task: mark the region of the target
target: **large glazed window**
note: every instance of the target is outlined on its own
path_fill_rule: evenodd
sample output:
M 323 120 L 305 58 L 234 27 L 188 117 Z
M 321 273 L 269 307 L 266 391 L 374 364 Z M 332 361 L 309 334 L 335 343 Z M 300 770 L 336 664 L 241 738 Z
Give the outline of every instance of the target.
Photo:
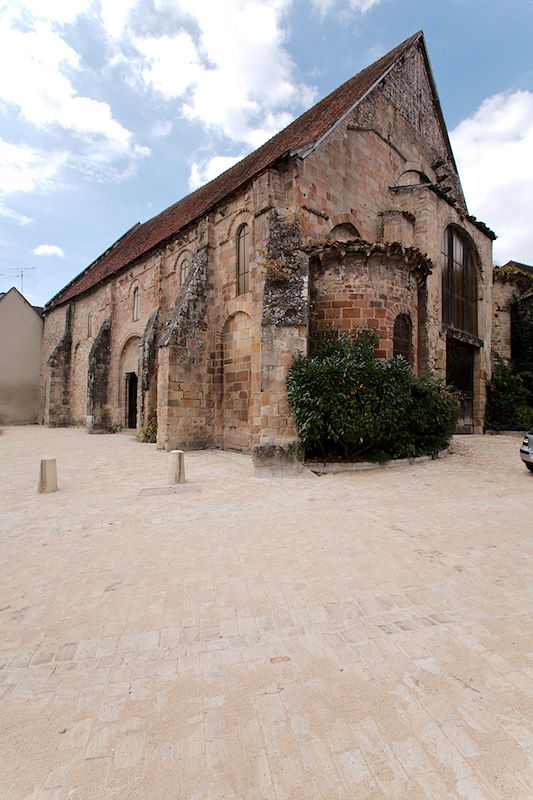
M 237 295 L 243 294 L 249 291 L 249 233 L 247 224 L 243 224 L 239 229 L 237 235 Z
M 442 256 L 442 301 L 443 323 L 477 337 L 477 285 L 475 259 L 473 249 L 465 234 L 457 228 L 451 226 L 446 229 L 444 236 Z

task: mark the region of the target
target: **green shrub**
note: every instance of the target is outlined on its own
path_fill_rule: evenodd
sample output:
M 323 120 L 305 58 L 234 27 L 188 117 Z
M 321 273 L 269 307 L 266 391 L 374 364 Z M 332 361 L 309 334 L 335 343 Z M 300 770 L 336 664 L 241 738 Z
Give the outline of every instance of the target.
M 485 428 L 492 430 L 526 430 L 533 426 L 533 409 L 529 404 L 531 396 L 523 381 L 522 377 L 514 372 L 508 360 L 494 351 L 491 381 L 487 385 L 487 402 L 485 416 Z
M 287 384 L 288 400 L 297 426 L 299 438 L 307 457 L 353 459 L 362 455 L 373 460 L 381 461 L 391 457 L 403 457 L 438 451 L 448 442 L 457 420 L 458 400 L 434 378 L 417 378 L 413 376 L 406 361 L 400 357 L 387 360 L 377 359 L 374 352 L 379 340 L 372 329 L 361 328 L 348 333 L 327 332 L 315 343 L 314 354 L 308 357 L 298 353 L 290 367 Z
M 148 443 L 157 443 L 157 421 L 155 418 L 151 418 L 147 426 L 142 428 L 139 432 L 139 438 L 141 442 Z
M 425 375 L 421 377 L 411 376 L 410 397 L 405 418 L 401 420 L 397 436 L 398 445 L 393 439 L 390 449 L 396 457 L 405 457 L 426 454 L 435 454 L 447 446 L 456 427 L 460 408 L 459 395 L 432 375 Z

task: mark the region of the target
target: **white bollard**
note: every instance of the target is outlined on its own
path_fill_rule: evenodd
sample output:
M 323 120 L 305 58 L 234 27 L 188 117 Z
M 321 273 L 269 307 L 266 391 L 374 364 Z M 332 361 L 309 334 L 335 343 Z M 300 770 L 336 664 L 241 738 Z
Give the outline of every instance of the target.
M 57 474 L 56 459 L 49 458 L 40 460 L 40 471 L 38 489 L 38 493 L 49 493 L 57 491 L 58 487 L 57 482 Z
M 184 451 L 180 450 L 174 450 L 170 452 L 170 457 L 168 481 L 170 485 L 185 483 L 185 474 Z

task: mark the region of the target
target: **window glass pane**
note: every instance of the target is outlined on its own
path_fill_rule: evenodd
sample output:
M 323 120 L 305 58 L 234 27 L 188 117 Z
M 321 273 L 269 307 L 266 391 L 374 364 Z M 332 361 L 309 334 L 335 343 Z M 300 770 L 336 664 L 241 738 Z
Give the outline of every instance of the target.
M 454 261 L 462 265 L 464 262 L 464 248 L 463 243 L 458 234 L 454 230 L 453 237 L 453 255 Z
M 458 230 L 449 227 L 444 235 L 443 246 L 442 271 L 442 318 L 444 323 L 477 336 L 477 287 L 475 262 L 468 239 Z

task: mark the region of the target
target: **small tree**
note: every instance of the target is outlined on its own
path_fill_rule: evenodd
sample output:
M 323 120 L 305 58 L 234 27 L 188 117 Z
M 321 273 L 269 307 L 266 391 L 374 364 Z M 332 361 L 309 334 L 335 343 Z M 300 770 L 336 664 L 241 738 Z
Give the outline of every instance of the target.
M 493 430 L 527 430 L 533 425 L 533 409 L 528 405 L 529 391 L 524 387 L 522 377 L 514 372 L 508 360 L 495 351 L 492 355 L 493 366 L 491 379 L 487 386 L 487 402 L 485 416 L 485 428 Z

